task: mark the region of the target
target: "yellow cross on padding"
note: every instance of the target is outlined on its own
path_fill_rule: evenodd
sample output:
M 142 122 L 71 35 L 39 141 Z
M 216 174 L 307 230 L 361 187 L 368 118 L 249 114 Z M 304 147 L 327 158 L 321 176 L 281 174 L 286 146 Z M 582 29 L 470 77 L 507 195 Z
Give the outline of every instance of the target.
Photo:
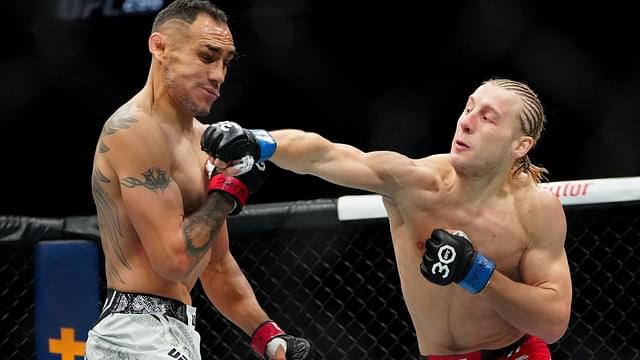
M 60 339 L 49 339 L 49 352 L 53 354 L 61 354 L 61 360 L 75 360 L 75 356 L 85 356 L 85 342 L 79 341 L 75 341 L 75 330 L 72 328 L 67 328 L 63 327 L 60 331 Z

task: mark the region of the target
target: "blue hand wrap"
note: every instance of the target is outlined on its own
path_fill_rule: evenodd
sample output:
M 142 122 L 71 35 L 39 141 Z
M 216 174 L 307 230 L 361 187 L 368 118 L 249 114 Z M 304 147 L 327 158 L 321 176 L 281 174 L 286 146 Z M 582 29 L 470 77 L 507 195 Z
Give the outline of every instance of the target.
M 459 283 L 463 288 L 474 294 L 478 293 L 485 287 L 492 275 L 495 269 L 495 263 L 477 252 L 476 255 L 472 261 L 470 269 L 465 276 Z
M 259 159 L 256 159 L 256 163 L 261 163 L 269 159 L 275 153 L 277 145 L 275 140 L 268 131 L 259 129 L 248 130 L 254 135 L 260 151 Z

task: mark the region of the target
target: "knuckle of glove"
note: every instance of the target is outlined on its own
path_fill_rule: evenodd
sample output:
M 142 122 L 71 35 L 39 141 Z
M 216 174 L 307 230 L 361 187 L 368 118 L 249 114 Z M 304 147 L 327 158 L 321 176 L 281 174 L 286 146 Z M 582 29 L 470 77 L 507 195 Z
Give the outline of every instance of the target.
M 249 155 L 256 159 L 257 159 L 257 144 L 250 139 L 244 131 L 230 131 L 222 133 L 220 141 L 218 143 L 216 157 L 217 157 L 226 162 L 240 159 L 245 156 Z
M 221 146 L 221 150 L 225 149 L 220 155 L 222 159 L 226 161 L 233 160 L 237 160 L 247 155 L 252 155 L 250 144 L 246 139 L 240 139 L 232 139 L 223 149 Z
M 442 244 L 450 235 L 448 232 L 442 229 L 434 229 L 432 232 L 430 240 L 433 244 L 438 245 Z
M 202 152 L 203 151 L 210 155 L 215 155 L 216 150 L 218 146 L 216 141 L 215 134 L 216 129 L 215 125 L 211 125 L 204 131 L 200 143 Z
M 285 334 L 280 336 L 282 338 L 286 341 L 287 347 L 286 356 L 287 360 L 299 360 L 310 359 L 311 347 L 311 343 L 306 339 Z

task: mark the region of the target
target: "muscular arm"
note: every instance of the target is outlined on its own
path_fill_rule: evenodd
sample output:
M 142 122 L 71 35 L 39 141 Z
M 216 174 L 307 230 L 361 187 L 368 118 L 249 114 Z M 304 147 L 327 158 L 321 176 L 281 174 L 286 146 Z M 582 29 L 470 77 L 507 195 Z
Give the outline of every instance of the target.
M 389 196 L 395 196 L 398 190 L 419 186 L 431 183 L 434 177 L 429 168 L 417 166 L 415 161 L 398 153 L 386 151 L 364 152 L 350 145 L 333 143 L 317 134 L 298 130 L 288 129 L 270 132 L 278 144 L 275 154 L 270 160 L 280 167 L 301 174 L 311 174 L 322 178 L 330 182 L 343 186 L 365 190 Z
M 492 303 L 495 310 L 515 327 L 539 337 L 549 344 L 559 340 L 567 330 L 571 309 L 572 288 L 567 258 L 564 246 L 566 231 L 566 222 L 562 207 L 556 198 L 544 200 L 545 205 L 533 226 L 533 242 L 522 258 L 520 267 L 524 283 L 515 282 L 497 271 L 493 274 L 489 285 L 479 294 Z
M 154 270 L 167 279 L 179 282 L 185 280 L 209 249 L 212 239 L 215 239 L 233 202 L 225 196 L 217 193 L 209 195 L 202 207 L 188 217 L 184 217 L 184 207 L 181 190 L 172 178 L 173 158 L 163 133 L 143 118 L 140 122 L 131 120 L 129 127 L 110 133 L 106 143 L 110 146 L 105 155 L 116 173 L 126 214 L 134 229 Z
M 267 315 L 260 306 L 251 287 L 229 250 L 227 231 L 225 227 L 220 233 L 218 238 L 212 246 L 212 255 L 207 267 L 200 276 L 201 283 L 205 292 L 212 303 L 222 314 L 249 335 L 255 330 L 257 326 L 268 319 Z

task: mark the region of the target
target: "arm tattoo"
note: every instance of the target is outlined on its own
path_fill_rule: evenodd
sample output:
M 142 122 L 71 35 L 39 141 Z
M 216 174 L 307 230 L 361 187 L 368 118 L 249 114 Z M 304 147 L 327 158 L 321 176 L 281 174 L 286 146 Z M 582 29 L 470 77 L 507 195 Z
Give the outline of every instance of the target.
M 130 270 L 131 268 L 120 244 L 123 237 L 118 216 L 118 208 L 108 193 L 99 183 L 107 184 L 112 182 L 96 167 L 93 172 L 91 181 L 93 198 L 96 206 L 97 214 L 101 236 L 101 240 L 106 254 L 105 259 L 110 265 L 108 268 L 111 274 L 120 281 L 124 283 L 121 277 L 113 263 L 116 259 L 119 260 L 121 265 Z
M 133 103 L 127 103 L 120 107 L 106 122 L 100 135 L 100 140 L 98 150 L 99 153 L 107 153 L 110 149 L 104 142 L 104 137 L 111 135 L 117 132 L 118 130 L 127 129 L 137 120 L 133 111 Z
M 101 139 L 99 143 L 98 152 L 101 153 L 105 153 L 109 151 L 110 149 Z
M 204 205 L 197 211 L 184 220 L 183 231 L 187 250 L 195 260 L 194 263 L 197 263 L 210 247 L 211 242 L 216 239 L 230 207 L 229 203 L 230 199 L 225 198 L 224 194 L 212 193 L 207 199 Z
M 127 177 L 122 180 L 121 184 L 129 188 L 133 188 L 139 186 L 144 187 L 152 191 L 157 194 L 159 190 L 162 191 L 168 187 L 172 180 L 171 177 L 166 174 L 166 172 L 156 167 L 152 167 L 154 168 L 149 168 L 146 172 L 142 173 L 143 181 L 135 177 Z

